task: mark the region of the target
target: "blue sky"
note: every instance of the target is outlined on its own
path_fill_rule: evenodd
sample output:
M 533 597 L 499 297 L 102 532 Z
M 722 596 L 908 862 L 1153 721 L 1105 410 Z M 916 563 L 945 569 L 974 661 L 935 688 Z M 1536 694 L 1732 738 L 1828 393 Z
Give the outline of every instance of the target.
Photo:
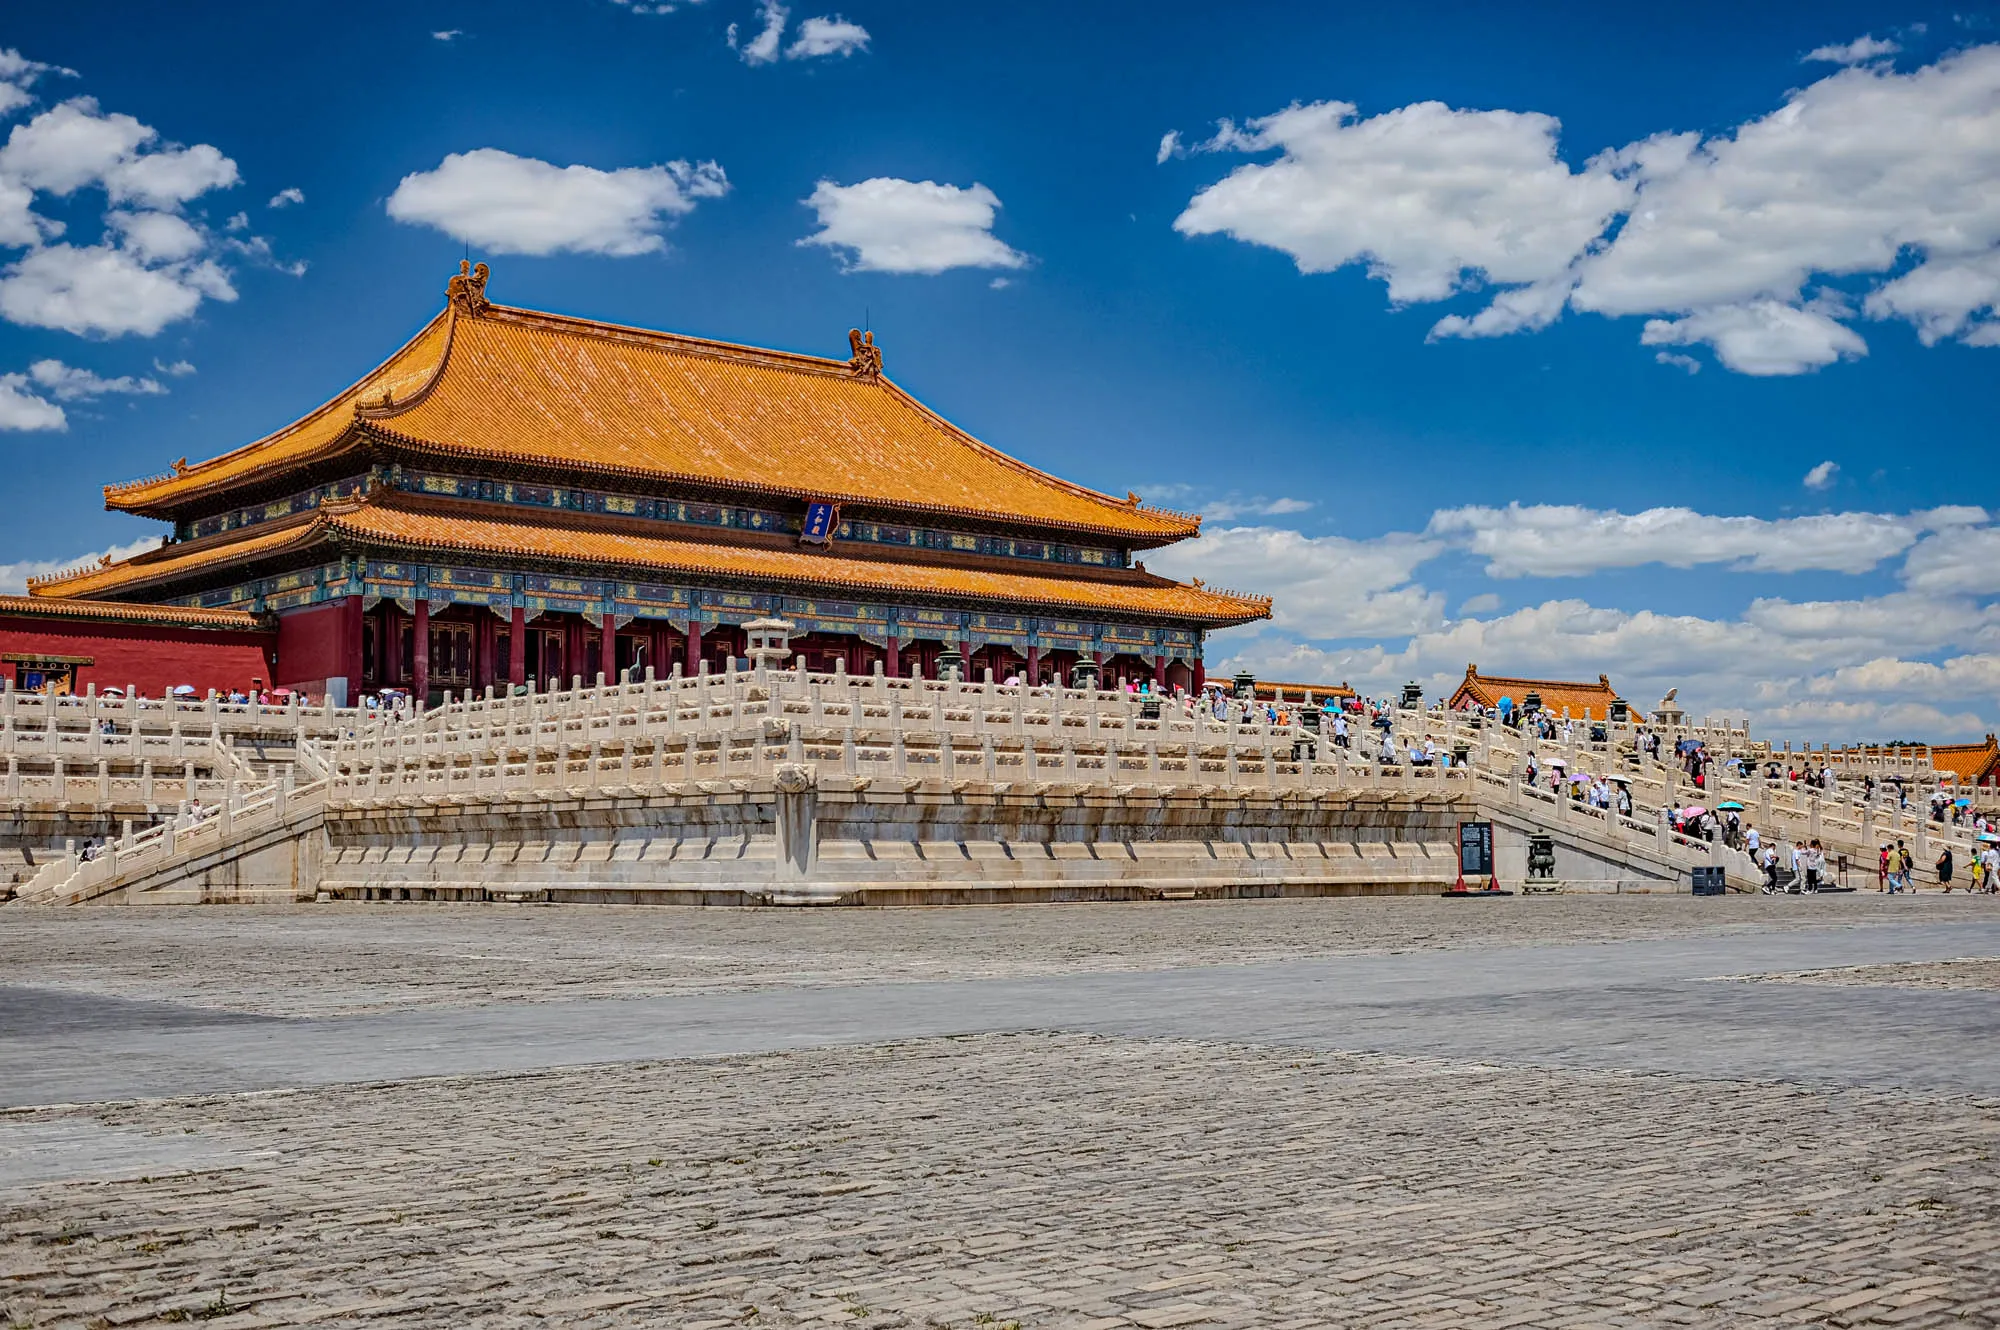
M 97 486 L 233 447 L 303 412 L 366 369 L 439 308 L 445 277 L 466 251 L 493 264 L 492 297 L 506 302 L 837 356 L 849 325 L 871 322 L 892 376 L 987 441 L 1079 481 L 1208 514 L 1207 536 L 1148 565 L 1279 596 L 1277 622 L 1218 638 L 1210 661 L 1387 690 L 1411 676 L 1441 689 L 1472 659 L 1489 671 L 1611 677 L 1642 706 L 1675 684 L 1695 706 L 1813 739 L 1976 736 L 2000 722 L 2000 541 L 1991 460 L 2000 263 L 2000 30 L 1993 7 L 1684 5 L 1664 14 L 1545 4 L 1526 17 L 1487 6 L 917 5 L 553 0 L 537 3 L 173 7 L 79 3 L 14 10 L 0 30 L 0 263 L 0 584 L 150 535 L 143 523 L 102 512 Z

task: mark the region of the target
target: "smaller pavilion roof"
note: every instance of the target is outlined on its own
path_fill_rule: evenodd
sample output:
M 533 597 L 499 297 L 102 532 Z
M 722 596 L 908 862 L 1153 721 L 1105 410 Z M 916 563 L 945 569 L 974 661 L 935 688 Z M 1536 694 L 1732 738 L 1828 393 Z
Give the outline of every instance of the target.
M 269 621 L 250 611 L 131 603 L 83 599 L 60 599 L 41 596 L 0 596 L 0 618 L 54 619 L 69 622 L 97 622 L 246 631 L 260 631 L 272 628 Z
M 1260 700 L 1274 701 L 1279 700 L 1302 701 L 1308 692 L 1316 702 L 1332 698 L 1357 697 L 1356 691 L 1346 684 L 1284 682 L 1259 679 L 1254 681 L 1255 696 Z M 1220 685 L 1226 684 L 1226 680 L 1218 676 L 1211 678 L 1210 682 Z
M 1970 783 L 2000 777 L 2000 742 L 1993 733 L 1988 733 L 1980 743 L 1933 745 L 1931 751 L 1933 766 L 1940 771 L 1949 771 L 1959 783 Z
M 1476 664 L 1468 663 L 1465 677 L 1448 703 L 1455 709 L 1466 706 L 1493 707 L 1505 696 L 1516 706 L 1522 705 L 1530 691 L 1538 693 L 1544 711 L 1560 714 L 1566 709 L 1573 718 L 1609 719 L 1611 702 L 1620 697 L 1606 675 L 1600 674 L 1596 683 L 1479 674 Z

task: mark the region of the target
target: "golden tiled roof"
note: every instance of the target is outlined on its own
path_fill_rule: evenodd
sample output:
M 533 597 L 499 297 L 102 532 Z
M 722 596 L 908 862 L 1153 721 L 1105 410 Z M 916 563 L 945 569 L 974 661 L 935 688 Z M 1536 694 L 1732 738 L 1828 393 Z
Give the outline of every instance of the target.
M 1280 698 L 1293 701 L 1301 701 L 1309 693 L 1315 701 L 1358 696 L 1356 691 L 1346 684 L 1306 683 L 1271 681 L 1259 679 L 1254 681 L 1255 695 L 1258 700 L 1274 701 Z M 1220 686 L 1227 682 L 1217 675 L 1209 681 Z
M 1973 783 L 2000 775 L 2000 741 L 1990 732 L 1981 743 L 1967 744 L 1933 745 L 1930 749 L 1934 769 L 1951 772 L 1959 783 Z
M 386 395 L 398 401 L 411 397 L 436 375 L 448 349 L 452 327 L 449 312 L 439 314 L 396 353 L 328 403 L 279 431 L 214 459 L 188 466 L 183 458 L 171 472 L 103 489 L 108 508 L 162 516 L 184 499 L 254 478 L 281 472 L 343 447 L 355 423 L 357 406 L 364 401 L 381 402 Z
M 264 618 L 247 611 L 42 597 L 0 596 L 0 617 L 14 616 L 241 630 L 263 630 L 271 626 Z
M 1140 545 L 1168 543 L 1196 534 L 1200 519 L 1110 497 L 1058 479 L 989 447 L 942 419 L 883 376 L 859 352 L 853 362 L 790 354 L 485 304 L 454 302 L 395 358 L 313 415 L 245 448 L 172 474 L 105 490 L 110 507 L 158 514 L 255 479 L 264 479 L 371 435 L 411 451 L 475 463 L 555 464 L 603 476 L 717 486 L 801 500 L 828 500 L 1099 533 Z
M 1972 783 L 2000 775 L 2000 741 L 1990 732 L 1981 743 L 1929 745 L 1933 769 L 1951 774 L 1959 783 Z M 1887 757 L 1897 755 L 1908 757 L 1920 755 L 1922 745 L 1910 745 L 1891 748 L 1882 746 L 1867 745 L 1837 750 L 1847 757 Z
M 1559 716 L 1566 708 L 1573 718 L 1608 719 L 1610 703 L 1619 696 L 1604 674 L 1594 683 L 1480 675 L 1474 664 L 1468 664 L 1465 677 L 1448 704 L 1455 708 L 1466 702 L 1481 707 L 1495 707 L 1501 697 L 1508 697 L 1516 707 L 1523 705 L 1529 691 L 1537 692 L 1545 711 Z
M 298 544 L 313 524 L 311 513 L 286 520 L 178 545 L 168 545 L 119 562 L 77 568 L 27 581 L 32 599 L 78 599 L 109 591 L 170 580 L 176 575 L 222 563 L 239 563 Z
M 1005 603 L 1071 613 L 1116 613 L 1218 627 L 1269 617 L 1270 599 L 1192 586 L 1138 570 L 1016 571 L 993 562 L 929 554 L 874 557 L 806 551 L 778 537 L 698 538 L 663 534 L 652 524 L 614 519 L 525 515 L 504 507 L 385 494 L 356 503 L 336 503 L 241 539 L 216 538 L 175 547 L 36 587 L 40 595 L 128 594 L 184 575 L 202 566 L 229 564 L 336 539 L 378 548 L 488 555 L 552 564 L 565 563 L 826 589 L 839 593 L 942 597 Z

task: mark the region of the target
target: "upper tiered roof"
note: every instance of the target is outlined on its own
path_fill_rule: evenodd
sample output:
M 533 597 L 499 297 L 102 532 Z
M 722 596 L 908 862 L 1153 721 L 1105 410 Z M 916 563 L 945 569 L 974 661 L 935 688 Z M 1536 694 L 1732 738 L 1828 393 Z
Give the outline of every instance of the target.
M 177 463 L 172 473 L 105 489 L 107 506 L 164 518 L 221 504 L 230 490 L 281 482 L 286 472 L 373 445 L 449 461 L 560 469 L 651 484 L 673 483 L 1094 533 L 1140 548 L 1195 536 L 1200 518 L 1123 501 L 1062 480 L 995 450 L 936 415 L 882 374 L 880 351 L 863 334 L 851 334 L 852 358 L 843 362 L 488 304 L 483 265 L 453 280 L 446 309 L 387 361 L 323 407 L 267 437 L 204 463 Z

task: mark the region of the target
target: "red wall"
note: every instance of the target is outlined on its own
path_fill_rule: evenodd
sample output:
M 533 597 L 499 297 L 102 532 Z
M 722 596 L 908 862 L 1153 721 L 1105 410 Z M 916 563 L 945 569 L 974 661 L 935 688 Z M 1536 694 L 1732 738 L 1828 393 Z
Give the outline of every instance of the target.
M 92 664 L 78 668 L 75 689 L 80 694 L 93 684 L 98 688 L 135 686 L 149 697 L 160 697 L 171 686 L 191 683 L 202 695 L 211 689 L 249 689 L 256 678 L 274 686 L 272 659 L 278 644 L 277 634 L 266 631 L 230 631 L 142 624 L 90 622 L 49 617 L 0 615 L 0 653 L 94 658 Z M 0 661 L 0 671 L 11 682 L 15 676 L 15 664 Z
M 349 674 L 345 654 L 357 648 L 346 639 L 348 605 L 345 598 L 316 606 L 282 613 L 278 618 L 277 648 L 280 665 L 276 685 L 295 688 L 316 699 L 323 697 L 325 680 Z M 360 690 L 361 679 L 353 677 L 348 680 L 350 702 Z

